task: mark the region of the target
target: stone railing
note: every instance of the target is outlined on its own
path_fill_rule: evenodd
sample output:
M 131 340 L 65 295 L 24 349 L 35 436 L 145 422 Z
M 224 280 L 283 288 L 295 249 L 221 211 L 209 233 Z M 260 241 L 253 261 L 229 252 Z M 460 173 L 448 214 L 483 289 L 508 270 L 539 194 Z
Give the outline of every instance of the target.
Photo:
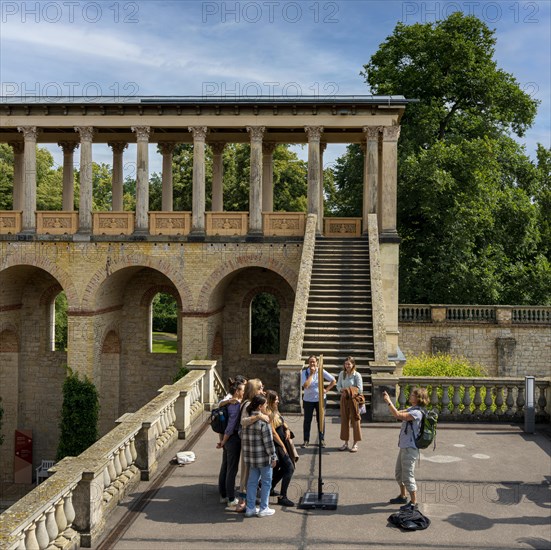
M 151 235 L 189 235 L 191 228 L 191 212 L 178 211 L 170 212 L 151 211 L 149 214 L 149 230 Z
M 36 229 L 37 233 L 56 235 L 68 234 L 68 235 L 76 233 L 78 229 L 78 212 L 70 211 L 36 211 Z
M 122 235 L 131 235 L 134 230 L 134 222 L 135 216 L 134 212 L 113 212 L 93 212 L 93 234 L 100 235 L 109 235 L 113 236 Z
M 182 439 L 188 437 L 195 422 L 201 419 L 205 408 L 210 408 L 225 392 L 223 386 L 215 382 L 216 372 L 216 361 L 192 361 L 186 365 L 191 371 L 175 384 L 164 386 L 156 397 L 135 413 L 127 413 L 117 421 L 119 425 L 77 457 L 66 457 L 50 470 L 51 476 L 32 491 L 0 515 L 0 548 L 8 550 L 23 550 L 90 547 L 101 537 L 108 515 L 141 480 L 149 480 L 155 471 L 162 456 L 173 452 L 173 444 L 178 437 Z
M 205 216 L 206 234 L 214 236 L 237 236 L 246 235 L 248 231 L 248 212 L 205 212 Z
M 481 324 L 517 325 L 538 324 L 551 324 L 551 307 L 539 306 L 501 306 L 495 305 L 483 306 L 461 305 L 425 305 L 403 304 L 399 305 L 398 314 L 400 323 L 438 323 Z
M 324 217 L 324 236 L 329 237 L 339 237 L 343 238 L 348 237 L 352 238 L 361 236 L 362 218 L 332 218 Z
M 300 212 L 266 212 L 262 214 L 263 220 L 263 232 L 265 236 L 303 236 L 305 232 L 306 213 Z
M 398 377 L 386 375 L 373 375 L 373 419 L 379 421 L 387 421 L 393 418 L 389 413 L 381 395 L 383 390 L 387 391 L 397 404 L 398 409 L 406 409 L 410 388 L 414 386 L 426 387 L 429 391 L 430 403 L 427 408 L 439 410 L 439 420 L 448 420 L 465 422 L 474 421 L 486 421 L 493 422 L 500 421 L 519 422 L 524 418 L 524 407 L 526 402 L 525 389 L 525 378 L 462 378 L 440 377 Z M 537 420 L 549 421 L 551 409 L 551 378 L 541 378 L 535 380 L 535 407 Z
M 14 235 L 20 232 L 22 227 L 22 211 L 0 211 L 0 235 L 7 235 L 9 234 Z

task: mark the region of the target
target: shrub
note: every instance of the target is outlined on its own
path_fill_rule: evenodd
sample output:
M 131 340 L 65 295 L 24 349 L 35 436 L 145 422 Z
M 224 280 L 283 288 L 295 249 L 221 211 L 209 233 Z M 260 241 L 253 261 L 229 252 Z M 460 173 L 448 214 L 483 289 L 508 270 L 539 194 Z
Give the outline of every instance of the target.
M 464 357 L 445 354 L 427 355 L 429 354 L 422 354 L 419 356 L 415 356 L 408 359 L 403 371 L 403 376 L 469 378 L 482 377 L 487 375 L 486 370 L 482 365 L 471 362 Z M 450 386 L 448 389 L 449 404 L 448 409 L 452 412 L 453 406 L 452 400 L 454 393 L 454 388 Z M 471 401 L 470 410 L 474 410 L 475 406 L 473 402 L 475 394 L 475 388 L 470 386 L 469 391 Z M 436 407 L 440 412 L 442 408 L 441 404 L 443 389 L 439 386 L 437 390 L 439 403 Z M 460 394 L 461 404 L 458 406 L 461 412 L 465 407 L 462 403 L 466 386 L 460 386 Z M 484 403 L 486 392 L 486 388 L 483 387 L 480 394 L 482 399 L 481 410 L 484 411 L 486 407 Z M 404 389 L 407 402 L 412 387 L 411 385 L 407 385 Z M 432 395 L 432 386 L 427 384 L 428 395 Z M 491 409 L 495 410 L 495 404 L 493 404 Z
M 77 373 L 73 373 L 71 369 L 67 367 L 68 375 L 63 385 L 63 400 L 60 427 L 60 439 L 57 454 L 57 461 L 67 456 L 78 456 L 98 439 L 99 397 L 95 386 L 86 376 L 82 381 Z
M 188 368 L 186 366 L 182 365 L 179 369 L 177 373 L 174 377 L 172 383 L 175 383 L 186 375 L 190 372 Z

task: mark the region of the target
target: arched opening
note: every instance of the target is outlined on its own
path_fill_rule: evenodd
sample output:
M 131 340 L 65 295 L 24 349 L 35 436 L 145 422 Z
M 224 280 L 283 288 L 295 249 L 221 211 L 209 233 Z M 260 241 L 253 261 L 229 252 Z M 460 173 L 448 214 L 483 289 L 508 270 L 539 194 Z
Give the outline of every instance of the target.
M 273 294 L 266 292 L 260 292 L 255 296 L 251 302 L 250 311 L 250 332 L 251 354 L 279 354 L 280 346 L 280 306 L 278 300 Z
M 51 351 L 67 351 L 68 332 L 67 311 L 67 298 L 65 292 L 61 291 L 55 298 L 51 307 L 52 317 L 50 327 L 51 325 L 51 335 L 50 339 L 51 345 Z
M 158 292 L 153 298 L 151 305 L 150 316 L 150 321 L 151 331 L 150 336 L 151 346 L 150 351 L 153 353 L 177 353 L 178 313 L 178 304 L 175 298 L 171 294 L 164 292 Z

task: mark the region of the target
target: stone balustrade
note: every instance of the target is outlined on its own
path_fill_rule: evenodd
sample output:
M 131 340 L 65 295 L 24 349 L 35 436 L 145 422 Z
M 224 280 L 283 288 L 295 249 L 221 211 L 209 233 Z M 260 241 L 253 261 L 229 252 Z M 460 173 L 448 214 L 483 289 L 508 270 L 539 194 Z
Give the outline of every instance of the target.
M 539 306 L 507 306 L 495 305 L 483 306 L 461 305 L 433 305 L 403 304 L 398 307 L 399 323 L 455 323 L 462 324 L 466 323 L 483 324 L 516 325 L 551 325 L 551 307 Z
M 324 234 L 326 237 L 353 238 L 361 237 L 362 222 L 362 218 L 324 218 Z
M 190 372 L 176 383 L 162 387 L 156 397 L 135 413 L 128 413 L 119 419 L 116 427 L 77 457 L 66 457 L 50 470 L 53 474 L 44 482 L 0 515 L 0 547 L 7 550 L 33 550 L 90 547 L 101 537 L 109 512 L 142 480 L 149 480 L 155 471 L 162 456 L 174 452 L 172 447 L 177 438 L 186 439 L 196 421 L 200 420 L 205 409 L 210 408 L 225 394 L 225 389 L 216 371 L 216 361 L 192 361 L 186 365 Z
M 483 421 L 497 422 L 501 421 L 518 422 L 524 420 L 524 409 L 526 401 L 525 390 L 525 379 L 518 377 L 490 378 L 409 377 L 399 377 L 387 375 L 373 375 L 373 419 L 379 421 L 393 420 L 382 398 L 382 391 L 386 390 L 398 405 L 399 410 L 406 408 L 410 389 L 414 386 L 427 387 L 431 401 L 427 408 L 439 410 L 439 420 L 445 420 L 467 422 L 474 421 L 478 422 Z M 535 404 L 536 420 L 549 421 L 551 410 L 551 378 L 546 378 L 536 379 L 535 396 Z

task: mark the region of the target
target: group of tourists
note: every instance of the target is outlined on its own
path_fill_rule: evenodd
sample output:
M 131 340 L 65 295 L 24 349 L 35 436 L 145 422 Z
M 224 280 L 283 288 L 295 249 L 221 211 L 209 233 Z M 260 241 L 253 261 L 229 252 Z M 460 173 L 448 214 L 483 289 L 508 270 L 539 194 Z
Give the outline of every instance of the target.
M 276 496 L 278 505 L 292 507 L 295 503 L 288 498 L 288 491 L 298 457 L 293 441 L 294 435 L 279 410 L 279 396 L 274 390 L 265 390 L 261 380 L 237 376 L 229 380 L 230 390 L 218 406 L 227 405 L 229 418 L 227 426 L 216 447 L 224 450 L 218 483 L 221 503 L 225 503 L 227 511 L 244 512 L 246 517 L 262 517 L 274 515 L 275 510 L 269 506 L 269 496 Z M 361 427 L 361 415 L 365 410 L 362 377 L 356 370 L 354 357 L 347 357 L 337 378 L 322 368 L 323 383 L 319 381 L 320 371 L 316 356 L 309 356 L 307 367 L 301 372 L 301 384 L 303 391 L 303 448 L 310 446 L 311 424 L 315 413 L 321 446 L 325 447 L 324 426 L 320 418 L 320 391 L 324 408 L 327 392 L 335 387 L 340 394 L 340 439 L 344 442 L 338 451 L 358 452 L 358 443 L 362 440 Z M 414 437 L 419 432 L 422 416 L 418 406 L 424 406 L 429 402 L 426 389 L 417 388 L 410 393 L 411 408 L 400 411 L 396 409 L 387 393 L 383 393 L 383 399 L 388 403 L 391 414 L 402 423 L 399 439 L 399 452 L 395 469 L 395 476 L 400 488 L 400 495 L 389 502 L 404 504 L 403 508 L 416 508 L 416 485 L 414 475 L 415 462 L 419 456 Z M 235 485 L 238 469 L 240 473 L 240 486 L 237 492 Z M 353 443 L 349 445 L 351 429 Z M 281 482 L 279 493 L 275 487 Z M 406 490 L 411 498 L 408 502 Z

